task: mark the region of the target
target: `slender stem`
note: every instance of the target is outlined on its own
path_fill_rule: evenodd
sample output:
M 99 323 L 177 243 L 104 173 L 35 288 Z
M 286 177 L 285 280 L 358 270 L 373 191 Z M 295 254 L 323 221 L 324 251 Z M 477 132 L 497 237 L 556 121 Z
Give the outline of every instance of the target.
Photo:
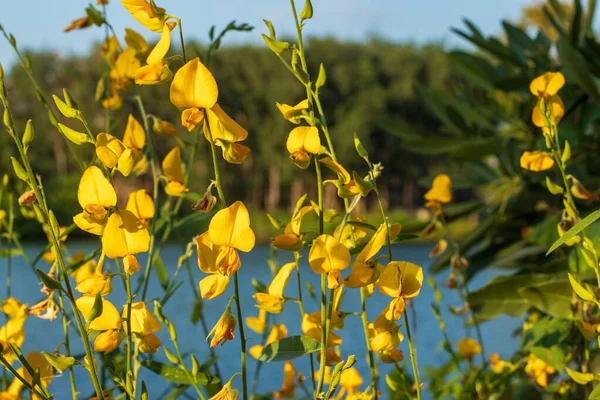
M 156 153 L 153 140 L 148 122 L 148 117 L 142 100 L 139 91 L 135 98 L 143 120 L 143 124 L 146 135 L 150 164 L 153 180 L 153 199 L 155 212 L 158 212 L 159 208 L 158 206 L 159 178 L 157 174 L 155 162 L 156 158 Z M 156 228 L 156 216 L 150 220 L 149 232 L 150 234 L 150 242 L 146 267 L 144 272 L 141 296 L 141 301 L 145 301 L 153 260 L 153 256 L 155 244 Z
M 300 266 L 300 256 L 299 252 L 294 252 L 294 258 L 296 266 L 297 279 L 298 293 L 298 300 L 297 305 L 298 304 L 302 315 L 302 319 L 304 319 L 305 313 L 304 304 L 303 306 L 302 284 Z M 311 352 L 310 356 L 311 382 L 313 391 L 313 395 L 316 395 L 316 386 L 314 377 L 315 373 L 313 354 Z
M 71 355 L 69 335 L 68 328 L 69 322 L 66 313 L 62 293 L 59 293 L 59 303 L 62 315 L 62 319 L 64 336 L 64 342 L 65 352 L 66 357 L 70 357 Z M 69 367 L 69 376 L 71 387 L 72 392 L 73 400 L 77 400 L 77 391 L 76 384 L 73 367 Z
M 184 37 L 183 34 L 181 21 L 182 20 L 178 19 L 178 25 L 180 40 L 182 51 L 182 55 L 184 63 L 184 64 L 187 63 L 187 59 L 185 49 Z
M 172 340 L 175 350 L 179 360 L 180 365 L 183 366 L 183 369 L 188 377 L 199 396 L 201 400 L 205 400 L 205 398 L 199 385 L 192 375 L 190 371 L 185 367 L 185 365 L 182 354 L 178 345 L 177 340 Z
M 127 337 L 126 370 L 126 379 L 131 381 L 131 387 L 133 388 L 133 392 L 132 396 L 135 400 L 136 396 L 135 395 L 137 387 L 137 380 L 136 380 L 132 370 L 133 340 L 131 319 L 132 305 L 131 279 L 129 274 L 125 272 L 126 276 L 125 281 L 126 285 L 127 299 L 127 311 L 126 316 L 127 320 L 127 324 L 126 333 Z M 129 394 L 127 392 L 126 397 L 129 398 Z
M 368 359 L 370 370 L 372 384 L 374 391 L 374 398 L 377 399 L 378 397 L 378 376 L 375 364 L 374 355 L 371 346 L 368 327 L 368 323 L 366 309 L 366 297 L 364 288 L 360 288 L 361 304 L 361 314 L 360 314 L 363 327 L 364 335 L 368 352 Z
M 410 326 L 407 311 L 405 307 L 404 313 L 404 317 L 406 326 L 407 338 L 411 363 L 414 375 L 415 383 L 417 394 L 417 399 L 421 400 L 421 388 L 418 369 L 416 356 L 411 335 Z

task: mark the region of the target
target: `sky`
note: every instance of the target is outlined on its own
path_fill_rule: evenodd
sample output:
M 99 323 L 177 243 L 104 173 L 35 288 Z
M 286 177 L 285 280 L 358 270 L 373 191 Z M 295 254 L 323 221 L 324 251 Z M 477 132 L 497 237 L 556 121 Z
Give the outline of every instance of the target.
M 451 27 L 460 27 L 462 18 L 467 17 L 478 25 L 484 33 L 491 34 L 499 32 L 501 19 L 517 20 L 523 7 L 534 0 L 313 0 L 314 16 L 305 27 L 305 34 L 313 36 L 333 36 L 340 39 L 359 41 L 374 37 L 380 37 L 390 41 L 422 43 L 433 41 L 451 46 L 461 45 L 462 41 L 449 31 Z M 61 32 L 71 21 L 84 15 L 84 9 L 89 2 L 84 0 L 22 0 L 3 3 L 0 22 L 8 32 L 13 33 L 22 49 L 55 50 L 63 54 L 85 54 L 93 42 L 101 41 L 105 30 L 94 27 L 69 33 Z M 246 22 L 256 28 L 251 32 L 234 32 L 226 37 L 224 44 L 263 43 L 260 34 L 268 31 L 261 20 L 267 19 L 273 22 L 278 35 L 295 34 L 289 1 L 282 0 L 157 0 L 157 4 L 167 9 L 168 14 L 180 16 L 186 38 L 191 38 L 206 42 L 209 29 L 213 24 L 217 26 L 217 32 L 231 21 Z M 136 29 L 152 43 L 158 39 L 158 34 L 145 30 L 122 6 L 120 0 L 110 0 L 107 10 L 109 20 L 119 35 L 123 35 L 125 26 Z M 0 63 L 7 65 L 16 60 L 6 40 L 0 40 Z M 302 9 L 303 0 L 296 0 L 298 9 Z

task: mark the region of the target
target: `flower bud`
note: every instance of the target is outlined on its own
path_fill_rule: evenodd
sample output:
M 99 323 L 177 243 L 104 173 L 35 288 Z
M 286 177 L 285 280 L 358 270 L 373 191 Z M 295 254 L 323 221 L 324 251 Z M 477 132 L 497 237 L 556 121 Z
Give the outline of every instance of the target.
M 102 333 L 97 337 L 94 343 L 94 351 L 107 354 L 115 350 L 120 344 L 122 340 L 118 330 L 109 330 Z

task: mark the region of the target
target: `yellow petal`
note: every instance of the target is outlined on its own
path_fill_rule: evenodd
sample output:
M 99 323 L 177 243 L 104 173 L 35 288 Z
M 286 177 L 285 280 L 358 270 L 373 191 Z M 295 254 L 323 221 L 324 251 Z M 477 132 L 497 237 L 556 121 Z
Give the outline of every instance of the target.
M 100 161 L 108 168 L 112 168 L 116 166 L 119 158 L 125 149 L 125 146 L 120 140 L 109 134 L 103 133 L 99 133 L 96 138 L 96 153 Z
M 96 235 L 102 235 L 105 225 L 96 222 L 92 219 L 89 216 L 86 212 L 83 212 L 78 214 L 73 217 L 73 222 L 81 229 L 89 233 Z
M 249 328 L 255 332 L 260 334 L 264 333 L 265 330 L 267 326 L 266 317 L 266 311 L 261 309 L 260 311 L 259 309 L 259 317 L 247 317 L 246 319 L 246 323 Z
M 279 297 L 283 298 L 283 293 L 286 285 L 289 279 L 290 274 L 295 268 L 296 264 L 293 262 L 283 265 L 273 279 L 271 283 L 268 288 L 268 294 Z
M 227 276 L 219 274 L 212 274 L 202 279 L 199 284 L 202 298 L 207 299 L 212 299 L 222 295 L 228 286 L 230 278 Z
M 315 127 L 300 126 L 293 129 L 290 133 L 287 140 L 286 145 L 288 152 L 293 153 L 297 151 L 304 151 L 308 153 L 315 154 L 319 152 L 321 145 L 318 129 Z
M 104 230 L 102 238 L 102 248 L 106 256 L 110 258 L 122 257 L 148 251 L 149 248 L 150 238 L 148 231 L 135 215 L 131 211 L 125 210 L 119 210 L 110 216 Z
M 147 64 L 157 64 L 161 63 L 163 59 L 168 52 L 171 42 L 171 30 L 177 25 L 167 23 L 163 25 L 161 37 L 152 51 L 149 55 L 147 59 Z
M 236 143 L 227 142 L 222 140 L 217 140 L 216 144 L 222 148 L 223 158 L 228 162 L 234 164 L 241 164 L 245 160 L 247 156 L 250 152 L 250 149 L 246 146 Z
M 282 339 L 286 337 L 288 333 L 288 329 L 285 325 L 280 323 L 275 323 L 272 327 L 268 337 L 267 338 L 265 343 L 268 344 L 274 343 L 274 342 Z
M 547 72 L 533 79 L 530 85 L 530 91 L 534 96 L 543 97 L 551 96 L 556 95 L 559 90 L 563 87 L 565 83 L 565 79 L 563 74 L 559 72 Z
M 481 346 L 475 339 L 468 337 L 459 340 L 457 347 L 457 352 L 461 357 L 469 359 L 481 352 Z
M 302 249 L 303 243 L 300 237 L 293 233 L 288 234 L 283 234 L 279 235 L 272 239 L 271 243 L 275 247 L 282 250 L 287 251 L 298 251 Z
M 544 171 L 550 169 L 554 166 L 554 161 L 553 157 L 549 154 L 541 151 L 525 151 L 522 155 L 520 159 L 520 167 L 530 171 L 537 172 Z
M 94 350 L 101 353 L 108 354 L 116 349 L 120 344 L 122 340 L 118 330 L 114 329 L 103 332 L 99 335 L 97 337 L 94 342 Z
M 297 234 L 295 235 L 300 235 L 300 230 L 303 219 L 311 212 L 316 210 L 314 205 L 309 206 L 303 206 L 294 216 L 292 220 L 285 228 L 285 233 L 289 234 L 290 233 Z
M 182 183 L 185 179 L 181 159 L 181 153 L 179 147 L 176 146 L 170 151 L 164 159 L 162 163 L 163 173 L 168 181 L 174 181 Z
M 391 297 L 399 297 L 402 289 L 401 284 L 401 271 L 399 263 L 391 262 L 385 268 L 379 278 L 379 285 L 378 285 L 380 292 Z
M 189 132 L 194 130 L 203 122 L 204 118 L 204 113 L 196 107 L 186 108 L 182 113 L 181 118 L 181 122 L 183 126 L 187 128 Z M 205 135 L 207 134 L 205 131 Z
M 351 258 L 349 250 L 344 245 L 331 235 L 323 234 L 316 238 L 310 251 L 308 256 L 309 264 L 314 273 L 321 274 L 326 272 L 343 270 L 349 266 Z
M 123 262 L 124 270 L 127 274 L 132 275 L 141 270 L 141 267 L 137 259 L 134 255 L 128 255 L 123 258 Z
M 423 271 L 421 267 L 415 264 L 408 262 L 393 262 L 399 264 L 401 272 L 402 280 L 402 289 L 401 293 L 403 298 L 411 298 L 416 297 L 419 293 L 421 289 L 423 280 Z
M 253 345 L 249 350 L 249 352 L 252 357 L 256 359 L 260 356 L 264 348 L 264 346 L 262 345 Z
M 153 200 L 151 196 L 143 189 L 130 193 L 127 202 L 126 209 L 132 212 L 138 219 L 142 219 L 147 220 L 153 218 L 155 214 L 155 209 Z
M 355 263 L 364 263 L 369 260 L 373 257 L 381 250 L 382 246 L 386 243 L 387 239 L 387 229 L 385 224 L 380 225 L 380 226 L 360 253 L 356 256 Z
M 181 196 L 189 190 L 183 183 L 175 181 L 170 181 L 165 187 L 165 191 L 169 196 L 173 196 L 177 197 Z
M 216 81 L 210 71 L 200 62 L 199 58 L 195 58 L 179 69 L 175 75 L 170 87 L 170 99 L 173 105 L 182 108 L 198 107 L 196 108 L 210 108 L 215 105 L 218 97 L 218 89 Z
M 117 58 L 115 64 L 111 70 L 109 75 L 117 89 L 123 89 L 128 87 L 130 83 L 130 79 L 134 77 L 135 73 L 141 66 L 140 62 L 137 58 L 135 49 L 129 48 L 123 51 Z
M 158 321 L 147 308 L 145 302 L 136 302 L 131 304 L 131 329 L 132 333 L 136 333 L 142 335 L 147 335 L 151 333 L 156 332 L 162 329 L 162 327 Z M 128 312 L 128 305 L 125 303 L 121 316 L 126 319 Z M 126 331 L 129 329 L 126 322 L 123 327 Z
M 280 314 L 283 310 L 284 299 L 281 297 L 275 296 L 265 293 L 255 293 L 253 296 L 254 299 L 256 299 L 259 308 L 268 312 L 272 314 Z
M 232 247 L 241 251 L 247 252 L 251 251 L 255 243 L 255 236 L 253 231 L 250 227 L 250 220 L 247 208 L 241 201 L 237 201 L 228 207 L 217 212 L 211 220 L 208 231 L 210 240 L 213 243 L 220 246 Z
M 347 184 L 351 181 L 351 177 L 347 170 L 340 164 L 329 157 L 325 157 L 319 160 L 319 161 L 326 165 L 329 169 L 336 173 L 343 184 Z
M 158 7 L 154 7 L 146 0 L 121 0 L 123 5 L 132 15 L 136 20 L 149 29 L 156 32 L 160 32 L 163 26 L 165 17 L 165 10 Z
M 151 333 L 140 337 L 139 342 L 139 348 L 140 352 L 148 354 L 152 354 L 156 353 L 161 344 L 160 339 L 156 335 Z
M 125 131 L 123 138 L 123 144 L 127 147 L 134 149 L 141 150 L 145 147 L 146 141 L 146 137 L 144 129 L 142 125 L 134 118 L 132 114 L 129 114 L 127 123 Z
M 308 110 L 309 106 L 308 98 L 300 102 L 293 107 L 286 104 L 276 104 L 278 108 L 286 120 L 287 120 L 298 125 L 301 121 L 301 116 Z
M 107 208 L 115 206 L 117 202 L 117 198 L 115 190 L 99 168 L 95 166 L 91 166 L 85 170 L 80 181 L 78 191 L 78 201 L 82 208 L 84 208 L 88 205 L 95 204 Z
M 102 306 L 103 304 L 102 314 L 95 319 L 90 323 L 88 323 L 88 317 L 93 307 L 95 301 L 95 297 L 87 296 L 82 296 L 76 300 L 77 307 L 82 314 L 88 325 L 88 329 L 102 331 L 114 329 L 120 329 L 121 325 L 121 318 L 115 306 L 109 301 L 102 298 Z
M 247 130 L 240 125 L 227 114 L 222 109 L 217 103 L 212 108 L 206 110 L 208 122 L 213 141 L 220 139 L 228 142 L 233 143 L 245 140 L 247 138 L 248 134 Z M 208 130 L 204 131 L 206 139 L 210 141 L 210 137 L 208 135 Z
M 121 155 L 118 160 L 117 167 L 116 165 L 117 170 L 121 172 L 123 176 L 129 176 L 133 169 L 135 164 L 135 156 L 133 150 L 129 148 L 126 148 Z
M 169 81 L 172 76 L 172 72 L 169 68 L 169 66 L 166 62 L 159 63 L 146 65 L 139 68 L 136 72 L 134 76 L 135 83 L 139 85 L 153 85 L 158 84 Z

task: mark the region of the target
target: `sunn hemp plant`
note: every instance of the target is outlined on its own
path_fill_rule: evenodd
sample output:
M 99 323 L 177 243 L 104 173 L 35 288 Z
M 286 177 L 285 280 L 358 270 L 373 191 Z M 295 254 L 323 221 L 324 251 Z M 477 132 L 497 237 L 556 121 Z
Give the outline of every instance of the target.
M 101 52 L 107 71 L 98 83 L 97 98 L 105 113 L 105 132 L 94 132 L 75 98 L 66 90 L 49 98 L 32 73 L 31 60 L 20 52 L 16 39 L 2 28 L 55 128 L 74 147 L 90 148 L 91 160 L 81 160 L 72 152 L 82 170 L 77 193 L 73 193 L 81 207 L 66 226 L 61 225 L 48 205 L 44 185 L 26 151 L 35 143 L 34 120 L 21 127 L 15 124 L 3 72 L 0 66 L 0 97 L 3 107 L 3 123 L 18 152 L 11 162 L 18 182 L 11 186 L 5 176 L 0 191 L 8 200 L 8 210 L 0 210 L 0 230 L 10 245 L 7 294 L 1 308 L 7 318 L 0 330 L 0 362 L 13 379 L 2 381 L 0 400 L 18 399 L 28 390 L 35 399 L 56 399 L 48 387 L 52 380 L 69 379 L 73 399 L 145 399 L 154 398 L 140 378 L 140 368 L 147 368 L 175 386 L 171 399 L 193 388 L 200 399 L 272 398 L 375 399 L 385 397 L 378 364 L 392 364 L 403 376 L 401 343 L 405 341 L 412 373 L 402 381 L 404 387 L 386 375 L 387 387 L 421 400 L 423 387 L 407 309 L 421 291 L 424 276 L 422 267 L 394 256 L 392 243 L 413 238 L 388 218 L 377 184 L 385 175 L 384 167 L 367 152 L 356 133 L 352 138 L 356 154 L 364 163 L 362 172 L 347 170 L 337 158 L 319 93 L 327 87 L 326 65 L 309 72 L 302 28 L 313 16 L 313 4 L 306 0 L 301 11 L 290 1 L 297 36 L 294 43 L 278 40 L 272 22 L 265 21 L 268 33 L 261 35 L 268 47 L 306 92 L 305 99 L 294 105 L 274 103 L 290 126 L 285 148 L 298 173 L 316 181 L 317 199 L 301 196 L 287 222 L 268 216 L 275 230 L 271 243 L 274 269 L 270 284 L 258 287 L 254 297 L 259 316 L 242 316 L 240 289 L 241 254 L 254 251 L 255 237 L 248 209 L 242 200 L 226 199 L 220 175 L 237 173 L 225 165 L 246 163 L 251 150 L 244 143 L 250 133 L 219 105 L 219 89 L 227 90 L 226 82 L 217 83 L 211 71 L 211 59 L 228 30 L 249 31 L 250 26 L 231 24 L 216 37 L 211 29 L 208 51 L 193 58 L 186 53 L 181 19 L 155 4 L 154 0 L 122 0 L 123 7 L 145 28 L 161 36 L 152 48 L 140 33 L 127 28 L 124 37 L 115 32 L 106 15 L 106 0 L 86 8 L 86 16 L 74 21 L 64 31 L 104 26 L 106 35 Z M 561 72 L 549 72 L 531 81 L 531 91 L 538 100 L 532 115 L 533 124 L 543 130 L 547 151 L 525 151 L 520 160 L 521 167 L 534 173 L 558 167 L 563 184 L 546 181 L 550 193 L 563 196 L 565 212 L 557 229 L 567 246 L 583 243 L 600 285 L 597 252 L 584 230 L 571 228 L 581 220 L 574 198 L 587 199 L 594 195 L 565 170 L 571 156 L 568 140 L 561 144 L 557 126 L 566 111 L 558 92 L 566 81 Z M 191 285 L 197 302 L 189 305 L 204 327 L 211 360 L 202 365 L 195 354 L 183 354 L 178 343 L 178 329 L 163 312 L 163 305 L 180 289 L 179 274 L 195 255 L 204 277 Z M 187 239 L 174 276 L 167 282 L 164 295 L 148 292 L 152 272 L 162 268 L 161 251 L 178 223 L 187 218 L 181 211 L 184 206 L 193 209 L 192 221 L 203 222 L 199 215 L 210 219 L 206 231 Z M 448 350 L 460 370 L 462 359 L 472 366 L 476 356 L 497 375 L 520 368 L 494 354 L 486 358 L 479 322 L 473 318 L 478 338 L 465 337 L 458 342 L 455 350 L 449 344 L 440 310 L 441 296 L 432 281 L 436 295 L 433 311 L 439 319 Z M 452 180 L 444 174 L 436 176 L 424 200 L 433 217 L 422 236 L 442 232 L 431 255 L 436 256 L 449 248 L 445 207 L 452 202 Z M 30 317 L 61 321 L 65 340 L 51 352 L 32 352 L 25 356 L 20 349 L 26 339 L 25 321 Z M 33 305 L 22 304 L 11 291 L 11 247 L 19 251 L 42 283 L 43 300 Z M 19 209 L 26 217 L 37 220 L 49 240 L 45 250 L 35 258 L 26 253 L 15 230 L 13 202 L 18 194 Z M 169 100 L 181 113 L 181 125 L 147 113 L 140 89 L 141 85 L 169 85 Z M 282 362 L 284 379 L 280 391 L 257 398 L 256 383 L 262 362 Z M 358 356 L 345 346 L 340 334 L 346 317 L 360 317 L 367 354 Z M 318 309 L 311 311 L 303 299 L 301 272 L 304 258 L 321 283 Z M 195 156 L 203 135 L 210 149 L 213 178 L 208 182 L 190 182 L 192 165 L 203 162 Z M 555 369 L 531 352 L 523 369 L 541 387 L 546 387 Z M 98 249 L 89 254 L 68 252 L 67 238 L 76 228 L 97 237 Z M 240 369 L 235 371 L 219 369 L 218 346 L 231 346 L 240 343 Z M 289 301 L 299 307 L 301 319 L 296 322 L 303 335 L 288 336 L 288 327 L 275 321 Z M 466 259 L 458 253 L 452 259 L 453 274 L 448 286 L 460 287 L 467 305 Z M 230 299 L 213 328 L 208 330 L 202 308 L 221 295 Z M 355 213 L 358 204 L 370 197 L 378 202 L 381 224 L 377 227 Z M 151 192 L 129 185 L 126 196 L 113 183 L 147 175 L 152 182 Z M 324 185 L 334 185 L 343 208 L 341 213 L 324 207 Z M 376 316 L 367 316 L 367 301 L 377 290 L 390 301 Z M 360 309 L 353 312 L 340 311 L 344 295 L 353 292 L 360 296 Z M 161 161 L 155 147 L 155 135 L 169 136 L 173 147 Z M 573 276 L 568 276 L 575 292 L 581 299 L 598 303 L 594 295 Z M 483 397 L 491 392 L 492 385 L 475 378 L 464 381 Z M 122 284 L 128 300 L 118 307 L 110 300 L 115 283 Z M 75 375 L 77 370 L 86 370 L 95 394 L 87 395 Z M 263 335 L 263 343 L 247 346 L 246 327 Z M 587 383 L 597 378 L 589 372 L 568 371 L 575 381 Z M 297 371 L 292 360 L 301 356 L 310 359 L 310 371 Z M 318 218 L 318 232 L 302 229 L 305 218 Z M 298 284 L 295 295 L 286 290 L 287 281 L 295 272 Z M 253 384 L 248 369 L 247 356 L 258 360 Z M 371 376 L 362 378 L 354 364 L 366 362 Z M 273 255 L 281 250 L 291 261 L 279 266 Z M 172 35 L 178 36 L 181 53 L 171 54 Z M 161 363 L 146 356 L 162 351 L 169 363 Z M 171 343 L 162 343 L 156 332 L 167 329 Z M 85 354 L 72 353 L 73 342 L 81 340 Z M 127 119 L 124 132 L 115 131 L 115 120 Z M 594 335 L 598 327 L 583 323 L 581 328 Z M 135 113 L 123 111 L 129 102 Z M 19 194 L 10 189 L 17 186 L 24 188 Z M 106 358 L 110 354 L 123 354 L 121 358 Z M 203 195 L 191 190 L 201 185 Z

